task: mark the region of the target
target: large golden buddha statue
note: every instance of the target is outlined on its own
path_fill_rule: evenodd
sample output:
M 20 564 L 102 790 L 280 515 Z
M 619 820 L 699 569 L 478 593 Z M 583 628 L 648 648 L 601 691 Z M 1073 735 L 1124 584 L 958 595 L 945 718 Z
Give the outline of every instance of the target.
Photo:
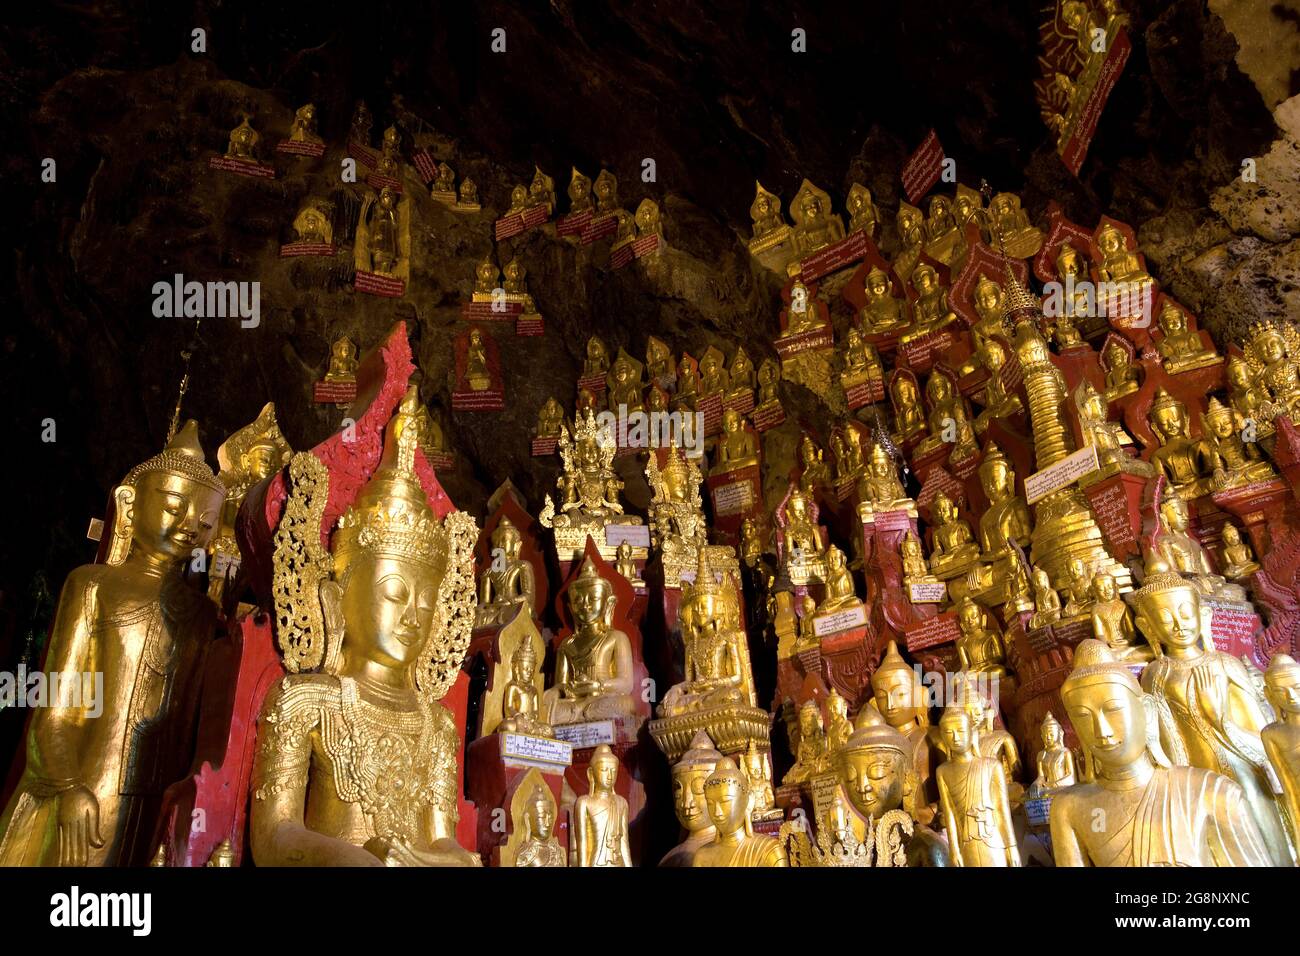
M 195 423 L 189 420 L 160 454 L 133 468 L 114 492 L 114 522 L 106 563 L 78 566 L 66 579 L 50 634 L 44 672 L 60 684 L 51 694 L 51 706 L 34 708 L 28 729 L 26 768 L 0 824 L 0 866 L 106 866 L 147 864 L 162 791 L 189 769 L 200 668 L 216 622 L 216 606 L 183 578 L 186 565 L 204 550 L 219 518 L 225 490 L 204 461 Z
M 686 834 L 685 839 L 666 854 L 658 864 L 662 867 L 691 867 L 700 848 L 714 840 L 717 832 L 710 817 L 704 796 L 704 786 L 722 757 L 705 731 L 701 730 L 694 735 L 689 748 L 672 767 L 672 778 L 674 809 L 679 823 Z
M 624 484 L 616 476 L 612 467 L 617 444 L 610 430 L 598 423 L 594 411 L 588 407 L 584 413 L 576 416 L 572 436 L 566 427 L 558 441 L 564 470 L 556 482 L 561 493 L 559 514 L 551 497 L 547 495 L 539 520 L 542 526 L 556 528 L 556 550 L 562 555 L 579 555 L 589 534 L 593 535 L 607 560 L 613 558 L 615 549 L 605 543 L 604 528 L 611 524 L 641 524 L 640 517 L 626 515 L 618 496 Z
M 1282 793 L 1277 800 L 1284 810 L 1283 818 L 1288 824 L 1293 846 L 1300 846 L 1300 667 L 1289 654 L 1278 653 L 1273 656 L 1265 673 L 1266 695 L 1277 716 L 1277 720 L 1264 728 L 1261 738 L 1267 756 L 1281 784 Z
M 1072 672 L 1061 687 L 1061 698 L 1071 722 L 1095 770 L 1094 780 L 1055 793 L 1050 812 L 1053 850 L 1057 866 L 1268 866 L 1271 861 L 1258 827 L 1255 823 L 1240 786 L 1221 774 L 1197 767 L 1172 766 L 1160 744 L 1154 725 L 1157 706 L 1142 691 L 1129 668 L 1115 660 L 1108 647 L 1089 638 L 1075 649 Z M 1098 819 L 1109 822 L 1098 828 Z
M 473 615 L 473 546 L 478 534 L 471 516 L 456 511 L 438 520 L 415 473 L 417 391 L 412 385 L 389 424 L 379 467 L 338 522 L 328 556 L 320 544 L 319 521 L 328 497 L 329 471 L 312 453 L 296 454 L 290 466 L 293 490 L 276 536 L 274 585 L 277 639 L 289 674 L 270 690 L 259 718 L 250 830 L 253 858 L 260 865 L 479 865 L 479 858 L 456 844 L 458 740 L 454 717 L 439 701 L 455 681 L 468 645 Z
M 698 867 L 776 867 L 789 866 L 784 847 L 775 838 L 754 833 L 751 818 L 751 797 L 749 780 L 730 757 L 724 757 L 717 761 L 713 772 L 704 783 L 704 795 L 710 819 L 715 829 L 715 837 L 696 852 L 692 865 Z
M 908 755 L 915 773 L 918 792 L 913 814 L 922 822 L 929 822 L 935 812 L 925 806 L 931 787 L 931 749 L 929 744 L 930 726 L 927 691 L 918 672 L 903 660 L 895 641 L 890 641 L 881 662 L 870 677 L 874 707 L 889 727 L 903 736 L 908 744 Z M 859 721 L 868 708 L 864 707 L 859 715 Z
M 1212 649 L 1209 635 L 1210 609 L 1203 606 L 1197 586 L 1171 571 L 1159 557 L 1149 558 L 1144 586 L 1133 595 L 1138 628 L 1164 652 L 1142 674 L 1142 688 L 1161 704 L 1160 742 L 1175 761 L 1223 774 L 1237 782 L 1273 865 L 1291 865 L 1292 861 L 1271 786 L 1269 765 L 1259 736 L 1269 720 L 1258 690 L 1241 661 L 1229 654 Z

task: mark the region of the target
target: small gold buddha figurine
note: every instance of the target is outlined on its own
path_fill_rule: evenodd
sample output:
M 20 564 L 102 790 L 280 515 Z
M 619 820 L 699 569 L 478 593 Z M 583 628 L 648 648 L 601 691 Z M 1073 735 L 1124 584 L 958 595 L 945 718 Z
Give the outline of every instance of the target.
M 456 194 L 455 172 L 448 162 L 443 162 L 437 165 L 435 179 L 430 188 L 431 194 Z
M 764 551 L 764 541 L 757 521 L 750 516 L 742 520 L 740 532 L 741 539 L 740 556 L 743 562 L 749 567 L 754 568 Z
M 1099 227 L 1095 238 L 1096 244 L 1102 256 L 1102 261 L 1098 267 L 1099 277 L 1104 281 L 1119 284 L 1134 284 L 1147 285 L 1153 282 L 1151 276 L 1145 271 L 1136 252 L 1128 249 L 1127 240 L 1123 233 L 1112 222 L 1105 222 Z
M 395 126 L 390 126 L 384 132 L 381 143 L 381 151 L 375 170 L 377 175 L 397 179 L 400 173 L 400 157 L 401 135 Z
M 467 349 L 466 354 L 465 379 L 470 388 L 475 391 L 481 391 L 489 389 L 492 385 L 493 380 L 487 355 L 487 349 L 483 339 L 483 333 L 478 328 L 472 328 L 469 332 Z
M 1005 659 L 1002 636 L 996 625 L 982 608 L 968 597 L 964 597 L 957 606 L 958 622 L 961 634 L 955 643 L 961 670 L 1001 675 L 1006 674 Z
M 1264 320 L 1253 327 L 1251 336 L 1244 346 L 1246 360 L 1253 373 L 1254 384 L 1264 399 L 1260 406 L 1261 418 L 1271 421 L 1277 414 L 1288 413 L 1294 418 L 1300 408 L 1300 369 L 1297 365 L 1297 358 L 1300 354 L 1300 334 L 1293 325 Z
M 780 364 L 767 357 L 759 366 L 758 375 L 759 393 L 757 401 L 758 407 L 780 404 L 779 389 L 780 376 Z
M 923 455 L 947 443 L 952 445 L 950 456 L 953 461 L 961 461 L 978 454 L 979 448 L 963 397 L 950 376 L 943 371 L 934 370 L 926 381 L 926 393 L 930 408 L 927 421 L 929 434 L 917 447 L 915 454 Z
M 1241 436 L 1245 428 L 1245 420 L 1236 410 L 1222 404 L 1216 397 L 1210 397 L 1207 409 L 1203 416 L 1204 441 L 1212 461 L 1212 486 L 1215 491 L 1233 488 L 1259 481 L 1268 481 L 1277 477 L 1273 467 L 1264 459 L 1257 442 L 1246 443 Z
M 1151 642 L 1164 651 L 1142 671 L 1142 688 L 1161 704 L 1160 740 L 1175 761 L 1226 775 L 1239 785 L 1274 865 L 1291 865 L 1291 858 L 1273 794 L 1260 733 L 1269 720 L 1258 692 L 1240 659 L 1213 649 L 1209 638 L 1210 608 L 1203 606 L 1197 586 L 1172 571 L 1158 555 L 1148 559 L 1144 586 L 1133 594 L 1137 625 Z
M 957 370 L 959 377 L 964 377 L 977 369 L 980 364 L 985 364 L 984 357 L 990 345 L 996 344 L 992 336 L 1007 336 L 1006 322 L 1004 318 L 1006 311 L 1006 296 L 1000 284 L 982 274 L 971 297 L 979 320 L 971 327 L 972 353 Z
M 924 218 L 920 209 L 906 202 L 900 201 L 896 219 L 896 228 L 901 247 L 892 264 L 893 269 L 903 283 L 908 281 L 923 249 L 925 239 Z
M 594 183 L 594 188 L 597 212 L 601 214 L 613 213 L 616 209 L 620 208 L 617 187 L 617 178 L 606 169 L 602 168 Z
M 1032 572 L 1031 580 L 1034 591 L 1035 612 L 1028 623 L 1031 629 L 1041 628 L 1059 621 L 1062 609 L 1059 595 L 1051 585 L 1050 577 L 1044 569 L 1036 567 Z
M 623 542 L 618 547 L 616 551 L 615 571 L 629 581 L 638 590 L 644 589 L 644 583 L 640 577 L 640 571 L 635 563 L 633 547 L 627 542 Z
M 477 211 L 481 208 L 479 198 L 477 185 L 472 178 L 466 177 L 460 183 L 457 204 L 458 208 L 467 211 Z
M 1041 248 L 1044 238 L 1042 232 L 1030 225 L 1028 216 L 1021 207 L 1020 197 L 1013 193 L 1003 192 L 993 197 L 989 207 L 990 238 L 992 246 L 1004 251 L 1007 256 L 1017 259 L 1026 259 L 1035 256 Z
M 496 290 L 501 288 L 501 271 L 490 254 L 484 258 L 475 268 L 475 282 L 473 291 L 474 301 L 492 301 L 493 295 Z
M 1016 493 L 1016 475 L 1013 467 L 996 443 L 990 441 L 985 447 L 979 470 L 981 486 L 990 504 L 980 519 L 980 540 L 985 558 L 1001 556 L 1009 552 L 1008 539 L 1023 547 L 1029 544 L 1033 528 L 1030 513 L 1024 497 Z
M 848 233 L 862 231 L 870 238 L 877 229 L 878 212 L 867 187 L 858 183 L 850 185 L 846 200 L 846 208 L 850 217 Z
M 1055 793 L 1050 812 L 1053 853 L 1058 866 L 1268 866 L 1271 861 L 1239 785 L 1219 773 L 1190 766 L 1171 766 L 1154 725 L 1155 708 L 1147 708 L 1142 689 L 1128 667 L 1117 661 L 1104 643 L 1087 638 L 1075 649 L 1072 671 L 1061 687 L 1061 698 L 1072 725 L 1095 770 L 1094 779 Z M 1097 826 L 1097 820 L 1121 821 L 1118 826 Z
M 644 407 L 644 389 L 642 365 L 621 347 L 606 377 L 607 387 L 607 399 L 609 410 L 618 413 L 621 409 L 624 414 L 641 411 Z
M 699 362 L 700 382 L 699 386 L 701 394 L 705 395 L 728 392 L 730 385 L 730 379 L 723 363 L 723 354 L 716 347 L 710 346 L 703 353 Z
M 583 374 L 584 377 L 604 376 L 608 373 L 610 366 L 609 354 L 605 343 L 598 336 L 592 336 L 588 341 L 586 347 L 586 355 Z
M 799 454 L 802 471 L 800 479 L 800 488 L 809 498 L 815 495 L 816 489 L 829 486 L 832 482 L 830 470 L 825 460 L 823 451 L 807 433 L 801 438 Z
M 715 463 L 709 474 L 722 474 L 733 470 L 758 464 L 758 444 L 755 435 L 745 426 L 748 424 L 743 415 L 733 409 L 726 409 L 723 414 L 722 425 L 724 430 L 718 438 L 715 450 Z
M 701 477 L 697 463 L 679 452 L 674 441 L 669 442 L 664 466 L 660 467 L 658 454 L 649 454 L 645 474 L 653 495 L 649 508 L 649 524 L 653 542 L 661 552 L 666 572 L 671 568 L 670 577 L 687 568 L 694 569 L 699 559 L 699 551 L 708 545 L 707 530 L 700 490 Z
M 1156 539 L 1155 551 L 1171 571 L 1189 578 L 1202 594 L 1218 599 L 1241 603 L 1246 601 L 1245 591 L 1239 586 L 1230 583 L 1214 572 L 1209 556 L 1197 537 L 1191 530 L 1186 500 L 1171 495 L 1160 503 L 1162 527 Z
M 570 200 L 570 215 L 586 211 L 590 211 L 593 207 L 592 193 L 592 182 L 588 177 L 573 167 L 571 171 L 571 178 L 567 189 L 567 193 Z
M 73 569 L 64 585 L 49 640 L 44 672 L 64 682 L 47 706 L 33 708 L 26 743 L 26 766 L 7 810 L 0 817 L 0 866 L 144 866 L 153 856 L 154 822 L 146 808 L 161 797 L 163 789 L 189 771 L 191 733 L 203 657 L 217 621 L 217 607 L 182 577 L 187 564 L 205 548 L 219 518 L 225 490 L 205 462 L 195 422 L 187 421 L 161 453 L 132 469 L 114 492 L 114 523 L 107 561 Z M 81 692 L 91 674 L 103 684 Z
M 573 843 L 572 864 L 581 867 L 631 867 L 632 863 L 628 835 L 628 807 L 626 799 L 614 791 L 619 769 L 619 760 L 607 744 L 600 744 L 594 751 L 587 770 L 588 793 L 578 797 L 573 806 Z
M 645 198 L 637 207 L 634 216 L 638 238 L 652 235 L 661 235 L 662 231 L 661 214 L 658 205 L 653 199 Z
M 786 851 L 779 841 L 769 836 L 754 833 L 751 816 L 752 797 L 747 778 L 731 758 L 721 757 L 705 783 L 704 793 L 710 819 L 716 831 L 713 839 L 696 851 L 692 865 L 698 867 L 782 867 L 788 865 Z
M 940 579 L 930 573 L 930 569 L 925 558 L 920 541 L 916 534 L 909 530 L 902 541 L 901 550 L 905 585 L 940 583 Z
M 1054 263 L 1058 281 L 1062 288 L 1063 296 L 1066 289 L 1073 289 L 1073 294 L 1062 301 L 1061 316 L 1077 320 L 1090 317 L 1094 309 L 1094 304 L 1090 302 L 1089 281 L 1085 257 L 1076 247 L 1065 241 L 1059 247 Z
M 700 848 L 714 840 L 717 832 L 709 815 L 704 794 L 704 785 L 723 756 L 715 748 L 706 731 L 700 730 L 694 735 L 689 748 L 672 767 L 672 778 L 674 809 L 679 823 L 686 834 L 685 839 L 666 854 L 659 863 L 660 867 L 691 867 Z
M 829 759 L 828 743 L 821 711 L 816 699 L 809 699 L 802 704 L 799 711 L 799 738 L 796 753 L 796 762 L 787 773 L 782 785 L 792 785 L 806 782 L 826 769 Z
M 1300 667 L 1292 657 L 1284 653 L 1275 653 L 1265 673 L 1267 698 L 1277 715 L 1277 719 L 1262 730 L 1261 739 L 1268 759 L 1281 785 L 1281 794 L 1276 798 L 1283 811 L 1283 818 L 1288 824 L 1293 846 L 1300 845 Z
M 564 426 L 564 411 L 562 407 L 554 397 L 550 397 L 539 411 L 538 416 L 535 436 L 539 438 L 559 437 Z
M 728 372 L 732 388 L 727 397 L 736 397 L 752 391 L 756 384 L 756 374 L 752 362 L 741 346 L 733 355 Z
M 980 553 L 969 524 L 959 516 L 957 507 L 947 494 L 940 492 L 932 502 L 932 512 L 934 519 L 930 565 L 932 572 L 944 580 L 956 576 L 978 559 Z
M 883 366 L 875 346 L 865 340 L 858 328 L 850 327 L 847 333 L 842 355 L 843 359 L 843 368 L 840 374 L 841 385 L 846 389 L 866 383 L 869 379 L 883 379 Z
M 331 220 L 332 205 L 325 200 L 313 197 L 306 200 L 295 217 L 292 227 L 296 235 L 296 242 L 332 245 L 333 235 Z
M 316 144 L 324 143 L 322 139 L 317 132 L 316 109 L 313 103 L 307 103 L 296 110 L 289 137 L 289 141 Z
M 699 383 L 698 366 L 692 361 L 687 353 L 683 353 L 677 367 L 676 399 L 680 402 L 687 402 L 692 408 L 699 391 Z
M 402 221 L 403 217 L 399 212 L 399 196 L 390 187 L 384 186 L 376 197 L 373 193 L 367 194 L 363 202 L 355 237 L 355 252 L 357 268 L 383 275 L 394 275 L 402 270 L 398 267 L 407 259 Z
M 799 632 L 795 650 L 797 652 L 809 649 L 820 649 L 820 638 L 816 633 L 814 625 L 814 618 L 816 603 L 811 595 L 805 595 L 800 602 Z
M 539 719 L 540 701 L 537 686 L 539 664 L 533 642 L 526 633 L 519 642 L 511 658 L 510 680 L 506 685 L 502 701 L 503 718 L 496 728 L 496 732 L 525 734 L 540 737 L 553 737 L 553 728 Z
M 911 283 L 917 294 L 913 304 L 914 321 L 909 330 L 900 338 L 900 342 L 909 342 L 949 324 L 957 318 L 949 306 L 947 290 L 940 285 L 937 271 L 927 263 L 919 263 L 911 273 Z
M 864 606 L 856 594 L 852 575 L 848 568 L 844 552 L 834 545 L 830 545 L 826 550 L 825 597 L 817 609 L 817 614 L 822 615 L 842 610 Z
M 746 778 L 750 790 L 751 800 L 751 817 L 756 820 L 772 813 L 774 808 L 774 796 L 770 752 L 760 749 L 756 740 L 751 739 L 745 752 L 741 757 L 740 767 Z
M 853 731 L 853 725 L 848 715 L 848 701 L 838 693 L 835 688 L 831 688 L 827 700 L 827 711 L 829 715 L 829 726 L 827 730 L 827 739 L 829 748 L 832 754 L 847 741 Z
M 506 265 L 503 272 L 504 278 L 503 289 L 507 302 L 520 302 L 523 306 L 523 312 L 527 314 L 536 313 L 535 304 L 532 296 L 527 292 L 526 269 L 520 260 L 516 257 L 511 259 Z
M 786 329 L 781 333 L 781 339 L 827 327 L 829 323 L 823 318 L 816 301 L 802 281 L 796 279 L 791 287 L 790 304 L 786 317 L 787 321 Z
M 1063 311 L 1056 319 L 1052 327 L 1053 340 L 1059 352 L 1084 345 L 1083 339 L 1075 326 L 1075 320 L 1072 314 Z
M 859 313 L 859 320 L 863 330 L 868 334 L 880 334 L 907 325 L 907 319 L 904 299 L 892 296 L 892 284 L 888 275 L 877 266 L 873 266 L 864 279 L 864 304 Z
M 1127 455 L 1124 449 L 1134 443 L 1120 422 L 1108 421 L 1106 401 L 1087 380 L 1083 379 L 1073 393 L 1074 402 L 1084 447 L 1096 447 L 1100 474 L 1112 474 L 1121 470 L 1151 474 L 1153 470 L 1144 463 Z
M 364 101 L 358 101 L 350 124 L 350 137 L 352 141 L 362 146 L 367 146 L 370 141 L 370 133 L 372 125 L 372 116 Z
M 1077 556 L 1069 559 L 1067 563 L 1066 578 L 1064 590 L 1067 600 L 1062 616 L 1067 619 L 1090 614 L 1094 598 L 1092 586 L 1093 578 L 1093 571 L 1083 559 Z
M 1139 387 L 1138 370 L 1133 366 L 1131 352 L 1116 337 L 1110 339 L 1103 349 L 1102 356 L 1102 365 L 1106 374 L 1106 388 L 1105 397 L 1108 402 L 1112 402 L 1119 398 L 1137 391 Z
M 994 758 L 980 756 L 975 747 L 977 732 L 967 711 L 951 704 L 941 717 L 940 728 L 948 758 L 936 771 L 939 799 L 949 843 L 952 865 L 958 866 L 1018 867 L 1020 858 L 1011 817 L 1008 784 L 1002 763 Z
M 359 363 L 357 357 L 357 348 L 345 334 L 332 344 L 330 365 L 324 378 L 325 383 L 354 383 L 356 379 L 356 373 Z
M 1063 728 L 1052 713 L 1048 711 L 1041 725 L 1041 737 L 1044 745 L 1037 758 L 1037 776 L 1030 790 L 1039 793 L 1048 792 L 1075 785 L 1076 775 L 1073 754 L 1065 744 Z
M 1221 363 L 1224 358 L 1212 349 L 1206 349 L 1199 333 L 1189 328 L 1186 315 L 1172 299 L 1165 298 L 1157 323 L 1164 335 L 1156 344 L 1166 370 L 1172 375 Z
M 534 784 L 524 803 L 522 819 L 515 821 L 516 828 L 522 830 L 522 839 L 514 855 L 513 866 L 530 868 L 541 867 L 563 867 L 568 865 L 565 850 L 554 833 L 557 812 L 554 797 L 542 784 Z
M 756 194 L 749 210 L 752 222 L 752 234 L 748 244 L 750 252 L 756 255 L 789 239 L 790 229 L 782 214 L 780 198 L 766 189 L 756 181 Z
M 879 440 L 875 440 L 872 445 L 867 469 L 857 483 L 856 490 L 859 501 L 858 511 L 861 517 L 871 514 L 903 509 L 915 514 L 915 503 L 907 494 L 898 476 L 893 458 Z
M 1190 436 L 1188 419 L 1185 405 L 1160 387 L 1148 412 L 1148 423 L 1161 445 L 1151 453 L 1150 461 L 1165 477 L 1177 496 L 1187 498 L 1199 497 L 1209 491 L 1211 468 L 1210 452 L 1204 441 L 1193 440 Z
M 240 124 L 230 133 L 226 156 L 232 158 L 256 162 L 255 149 L 261 137 L 250 125 L 250 118 L 249 114 L 243 114 Z
M 412 384 L 388 425 L 380 465 L 339 521 L 326 554 L 316 519 L 328 494 L 329 472 L 312 453 L 296 454 L 289 468 L 293 487 L 285 514 L 298 520 L 282 522 L 274 554 L 277 640 L 288 672 L 266 696 L 258 726 L 250 832 L 254 861 L 260 865 L 482 865 L 477 855 L 456 845 L 458 735 L 452 713 L 439 701 L 454 682 L 469 643 L 473 602 L 473 546 L 479 530 L 464 511 L 437 518 L 415 473 L 417 388 Z M 444 618 L 435 608 L 457 605 L 463 612 Z M 305 629 L 312 620 L 325 622 L 323 633 Z
M 788 558 L 795 552 L 801 552 L 805 560 L 820 560 L 823 554 L 825 545 L 821 530 L 814 522 L 808 510 L 808 500 L 798 487 L 792 489 L 783 511 L 784 523 L 782 530 L 784 541 L 784 549 Z
M 479 627 L 503 624 L 513 619 L 522 605 L 531 612 L 535 599 L 535 580 L 532 565 L 521 558 L 522 536 L 510 519 L 503 516 L 491 536 L 490 562 L 480 577 L 478 602 L 475 625 Z
M 673 378 L 674 373 L 674 367 L 670 348 L 665 342 L 652 335 L 647 338 L 645 361 L 645 369 L 650 380 L 656 382 Z
M 1249 545 L 1245 543 L 1235 525 L 1226 522 L 1222 527 L 1223 557 L 1224 576 L 1230 581 L 1241 583 L 1249 579 L 1260 567 Z
M 890 395 L 895 415 L 895 430 L 897 439 L 901 441 L 925 430 L 925 416 L 921 405 L 919 391 L 915 381 L 909 376 L 896 371 L 890 383 Z
M 966 246 L 964 238 L 951 209 L 951 203 L 947 196 L 936 195 L 930 198 L 929 214 L 926 224 L 927 239 L 925 250 L 930 257 L 949 266 L 963 259 L 966 254 Z
M 525 203 L 526 207 L 544 206 L 549 214 L 553 213 L 556 203 L 554 180 L 535 166 L 534 174 L 527 188 L 528 195 Z
M 973 424 L 976 434 L 984 434 L 993 420 L 1017 414 L 1023 409 L 1023 404 L 1017 394 L 1008 392 L 1001 371 L 1007 360 L 1007 351 L 997 340 L 987 339 L 984 344 L 983 352 L 979 357 L 988 372 L 988 378 L 983 391 L 982 400 L 985 407 L 976 417 Z
M 601 576 L 588 558 L 568 590 L 567 600 L 575 631 L 561 641 L 557 649 L 554 686 L 545 692 L 544 708 L 552 725 L 563 725 L 635 714 L 632 646 L 627 634 L 611 626 L 617 598 L 609 581 Z
M 1156 656 L 1153 648 L 1142 640 L 1135 628 L 1133 613 L 1131 609 L 1119 595 L 1117 586 L 1113 576 L 1106 572 L 1098 572 L 1093 580 L 1092 589 L 1094 600 L 1091 616 L 1094 637 L 1105 643 L 1117 660 L 1134 663 L 1151 660 Z
M 829 194 L 804 179 L 791 205 L 791 214 L 794 220 L 793 239 L 796 255 L 804 257 L 843 239 L 845 235 L 843 220 L 838 216 L 832 214 Z

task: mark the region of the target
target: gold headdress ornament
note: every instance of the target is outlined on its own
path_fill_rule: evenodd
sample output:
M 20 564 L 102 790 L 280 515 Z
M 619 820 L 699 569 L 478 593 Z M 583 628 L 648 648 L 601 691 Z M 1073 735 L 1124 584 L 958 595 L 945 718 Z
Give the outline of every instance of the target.
M 190 418 L 171 439 L 162 452 L 131 469 L 121 484 L 135 487 L 140 477 L 149 472 L 163 472 L 186 478 L 225 497 L 225 487 L 207 464 L 198 437 L 198 425 Z
M 713 572 L 707 548 L 699 548 L 697 569 L 694 583 L 690 586 L 688 599 L 693 600 L 706 595 L 721 595 L 721 590 Z
M 1010 471 L 1012 466 L 995 441 L 989 441 L 985 446 L 983 459 L 979 467 L 979 471 L 981 475 L 991 471 L 996 467 L 1004 467 Z
M 275 466 L 283 466 L 293 452 L 277 426 L 275 403 L 268 402 L 263 407 L 257 418 L 228 437 L 217 450 L 217 457 L 223 484 L 231 483 L 224 476 L 231 475 L 238 479 L 246 476 L 233 474 L 241 470 L 241 460 L 256 448 L 265 447 L 273 452 Z
M 1184 408 L 1183 404 L 1175 398 L 1162 386 L 1157 389 L 1155 397 L 1148 413 L 1150 415 L 1165 408 L 1173 407 Z
M 1172 570 L 1166 562 L 1154 552 L 1150 552 L 1146 562 L 1146 572 L 1143 587 L 1134 592 L 1134 602 L 1141 602 L 1146 596 L 1168 592 L 1174 590 L 1184 590 L 1193 588 L 1193 585 L 1179 574 Z
M 689 749 L 682 755 L 674 766 L 674 769 L 687 769 L 706 765 L 713 768 L 722 758 L 722 754 L 716 749 L 712 740 L 706 731 L 702 730 L 696 732 L 690 743 Z
M 1075 687 L 1086 681 L 1100 678 L 1122 684 L 1134 694 L 1141 697 L 1142 693 L 1141 687 L 1129 668 L 1115 659 L 1113 652 L 1104 642 L 1090 638 L 1080 642 L 1075 651 L 1072 670 L 1061 686 L 1062 698 Z

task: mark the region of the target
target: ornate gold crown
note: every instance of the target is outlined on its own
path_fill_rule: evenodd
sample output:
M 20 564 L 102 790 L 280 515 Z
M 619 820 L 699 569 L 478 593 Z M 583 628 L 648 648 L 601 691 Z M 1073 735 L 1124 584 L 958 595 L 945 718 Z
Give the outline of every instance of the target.
M 231 478 L 238 480 L 246 477 L 239 473 L 241 459 L 255 448 L 266 447 L 273 452 L 275 465 L 279 467 L 286 463 L 293 453 L 278 427 L 274 402 L 267 402 L 256 419 L 228 437 L 218 449 L 217 456 L 223 483 L 231 484 Z
M 1149 409 L 1148 416 L 1152 415 L 1159 410 L 1172 407 L 1182 408 L 1186 407 L 1182 403 L 1175 398 L 1162 386 L 1157 389 L 1154 400 Z
M 1142 588 L 1134 592 L 1134 601 L 1140 601 L 1147 596 L 1163 593 L 1174 590 L 1184 590 L 1192 588 L 1192 584 L 1175 571 L 1159 556 L 1152 552 L 1146 562 L 1146 574 Z
M 197 423 L 192 419 L 187 421 L 160 453 L 131 469 L 121 484 L 135 487 L 142 476 L 151 472 L 162 472 L 186 478 L 225 497 L 225 487 L 206 463 L 198 438 Z

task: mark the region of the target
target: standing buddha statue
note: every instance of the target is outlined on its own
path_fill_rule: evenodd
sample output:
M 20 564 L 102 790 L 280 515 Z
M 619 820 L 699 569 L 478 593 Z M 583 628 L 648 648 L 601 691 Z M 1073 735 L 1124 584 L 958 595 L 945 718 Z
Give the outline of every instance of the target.
M 949 758 L 936 770 L 939 797 L 953 865 L 969 867 L 1018 867 L 1020 859 L 1011 816 L 1007 782 L 1002 763 L 996 759 L 979 755 L 975 746 L 977 731 L 966 711 L 957 706 L 948 706 L 941 719 L 940 728 Z
M 554 798 L 541 784 L 535 784 L 528 796 L 524 808 L 524 815 L 522 820 L 523 838 L 514 856 L 514 866 L 530 868 L 541 867 L 563 867 L 567 864 L 565 850 L 555 835 L 556 810 Z
M 1278 653 L 1273 656 L 1265 673 L 1265 682 L 1267 698 L 1277 715 L 1277 719 L 1262 730 L 1261 738 L 1266 754 L 1281 785 L 1281 794 L 1277 799 L 1284 811 L 1283 818 L 1288 824 L 1293 846 L 1300 846 L 1300 667 L 1290 655 Z
M 600 744 L 594 751 L 587 769 L 588 792 L 578 797 L 573 806 L 573 865 L 581 867 L 631 867 L 632 863 L 628 835 L 628 805 L 626 799 L 614 791 L 620 762 L 607 744 Z

